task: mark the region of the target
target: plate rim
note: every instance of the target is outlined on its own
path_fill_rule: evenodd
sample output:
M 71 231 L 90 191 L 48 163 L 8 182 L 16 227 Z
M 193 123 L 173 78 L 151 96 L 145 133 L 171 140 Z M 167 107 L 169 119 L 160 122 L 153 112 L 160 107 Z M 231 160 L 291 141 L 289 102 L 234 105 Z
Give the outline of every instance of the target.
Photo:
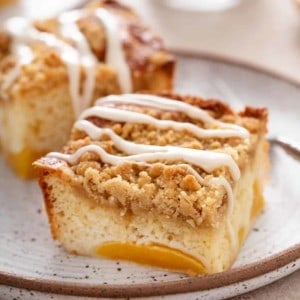
M 260 65 L 257 63 L 230 56 L 223 54 L 218 53 L 199 50 L 199 51 L 195 50 L 179 48 L 171 48 L 171 52 L 176 56 L 180 56 L 199 59 L 203 59 L 208 60 L 214 62 L 222 63 L 233 66 L 243 69 L 247 69 L 254 72 L 260 73 L 267 76 L 280 80 L 293 85 L 298 88 L 300 88 L 300 78 L 298 79 L 274 69 L 264 66 Z
M 160 282 L 136 284 L 111 284 L 68 283 L 57 280 L 49 280 L 37 279 L 29 276 L 21 277 L 16 274 L 3 272 L 0 271 L 0 283 L 8 286 L 47 293 L 74 296 L 101 297 L 143 297 L 167 295 L 201 291 L 223 287 L 240 282 L 246 281 L 284 267 L 289 264 L 294 263 L 291 268 L 296 267 L 296 263 L 300 256 L 300 242 L 290 248 L 265 258 L 239 267 L 230 269 L 226 271 L 209 275 L 195 277 L 191 277 L 175 280 L 168 282 Z M 295 268 L 291 273 L 298 270 L 299 268 Z
M 20 276 L 15 273 L 11 273 L 0 271 L 0 284 L 18 288 L 22 288 L 41 292 L 74 296 L 103 297 L 142 297 L 168 295 L 181 293 L 194 292 L 223 287 L 236 283 L 252 279 L 261 275 L 263 275 L 281 268 L 291 263 L 295 262 L 291 267 L 296 266 L 296 261 L 300 258 L 300 242 L 282 251 L 267 257 L 248 264 L 219 273 L 204 276 L 184 278 L 167 282 L 159 282 L 135 284 L 105 284 L 101 283 L 97 284 L 64 282 L 27 276 Z M 245 69 L 272 77 L 300 88 L 300 81 L 270 69 L 245 61 L 217 54 L 205 52 L 198 52 L 190 50 L 174 49 L 173 54 L 185 57 L 202 59 L 225 64 Z M 292 271 L 295 271 L 300 268 L 296 268 Z

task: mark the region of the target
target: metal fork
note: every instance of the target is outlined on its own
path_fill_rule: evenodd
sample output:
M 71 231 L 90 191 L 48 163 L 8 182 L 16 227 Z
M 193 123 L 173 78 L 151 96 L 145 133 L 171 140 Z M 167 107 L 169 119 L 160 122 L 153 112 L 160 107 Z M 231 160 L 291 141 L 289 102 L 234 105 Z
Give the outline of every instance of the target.
M 300 159 L 300 143 L 293 141 L 281 136 L 271 135 L 269 137 L 268 135 L 268 140 L 271 144 L 272 145 L 278 145 L 285 149 L 288 152 L 293 155 L 296 159 Z

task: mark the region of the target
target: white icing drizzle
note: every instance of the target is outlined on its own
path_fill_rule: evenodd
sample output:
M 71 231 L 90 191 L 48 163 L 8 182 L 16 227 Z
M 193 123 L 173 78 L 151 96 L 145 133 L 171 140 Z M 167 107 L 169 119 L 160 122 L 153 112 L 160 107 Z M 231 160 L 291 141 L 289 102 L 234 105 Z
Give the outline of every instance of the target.
M 193 124 L 185 122 L 180 122 L 169 120 L 160 120 L 153 117 L 152 116 L 137 112 L 119 109 L 117 108 L 105 106 L 95 106 L 84 111 L 79 117 L 79 119 L 85 119 L 93 116 L 108 120 L 120 122 L 126 122 L 143 124 L 147 124 L 155 126 L 156 128 L 165 129 L 171 128 L 178 131 L 183 131 L 185 130 L 192 133 L 199 138 L 221 137 L 223 138 L 235 136 L 240 136 L 240 132 L 229 129 L 204 129 L 197 126 Z
M 203 151 L 203 153 L 197 153 L 196 154 L 197 150 L 193 151 L 188 150 L 195 150 L 186 148 L 184 150 L 178 147 L 180 151 L 176 149 L 171 149 L 168 151 L 161 151 L 149 152 L 138 154 L 126 156 L 121 156 L 113 155 L 108 153 L 101 147 L 97 145 L 87 145 L 80 148 L 72 154 L 64 154 L 60 153 L 52 152 L 47 155 L 50 157 L 56 157 L 60 159 L 64 160 L 73 165 L 78 162 L 80 158 L 84 153 L 89 152 L 93 152 L 99 155 L 104 163 L 108 163 L 112 165 L 116 165 L 131 162 L 154 162 L 159 160 L 180 161 L 182 160 L 186 162 L 200 167 L 207 172 L 211 172 L 222 165 L 229 166 L 231 171 L 231 165 L 226 154 L 220 153 L 211 153 L 207 151 Z M 236 176 L 235 172 L 231 173 Z M 214 154 L 221 154 L 220 156 Z
M 188 126 L 193 130 L 200 132 L 199 137 L 234 137 L 249 138 L 249 132 L 244 128 L 240 126 L 233 124 L 222 122 L 217 120 L 212 117 L 204 110 L 184 102 L 171 99 L 164 97 L 157 96 L 153 95 L 139 94 L 124 94 L 122 95 L 112 95 L 99 99 L 96 103 L 96 105 L 100 105 L 109 104 L 114 105 L 118 103 L 127 104 L 141 105 L 149 107 L 172 111 L 176 111 L 181 112 L 193 119 L 203 121 L 201 122 L 208 123 L 223 128 L 222 130 L 214 129 L 209 129 L 199 130 L 199 127 L 195 126 Z
M 105 27 L 106 33 L 106 49 L 105 62 L 116 70 L 118 76 L 121 89 L 124 93 L 132 92 L 132 85 L 131 74 L 129 66 L 127 63 L 124 51 L 123 50 L 122 39 L 119 26 L 117 20 L 105 9 L 100 8 L 95 11 L 95 16 L 99 18 L 103 23 Z
M 88 107 L 92 99 L 95 83 L 95 67 L 97 60 L 92 52 L 86 39 L 77 26 L 76 21 L 89 13 L 93 14 L 102 21 L 106 31 L 106 35 L 107 42 L 105 63 L 116 69 L 120 85 L 123 92 L 132 92 L 132 86 L 130 69 L 127 63 L 122 44 L 120 30 L 115 16 L 103 8 L 99 8 L 93 12 L 89 12 L 85 10 L 75 10 L 62 14 L 58 19 L 60 26 L 60 32 L 62 36 L 72 41 L 74 46 L 68 44 L 51 33 L 42 32 L 38 31 L 30 21 L 19 17 L 9 19 L 4 26 L 4 30 L 9 33 L 13 40 L 13 53 L 17 59 L 16 67 L 11 70 L 2 85 L 2 89 L 7 89 L 14 81 L 17 77 L 19 73 L 21 65 L 30 63 L 33 57 L 30 47 L 30 44 L 35 41 L 40 41 L 53 48 L 57 51 L 68 70 L 69 84 L 70 93 L 72 100 L 74 113 L 77 117 L 81 111 Z M 81 66 L 85 72 L 85 81 L 83 87 L 83 91 L 81 96 L 80 89 L 81 76 L 80 74 Z
M 66 38 L 71 39 L 74 43 L 77 50 L 77 63 L 75 69 L 73 65 L 67 64 L 68 68 L 68 72 L 70 83 L 70 93 L 72 98 L 74 111 L 76 116 L 82 111 L 89 106 L 92 98 L 95 84 L 95 66 L 97 62 L 96 58 L 92 52 L 86 39 L 77 26 L 76 22 L 79 18 L 83 16 L 83 11 L 79 10 L 63 13 L 58 19 L 61 27 L 60 30 L 61 34 Z M 83 86 L 83 92 L 81 96 L 80 91 L 80 66 L 84 67 L 85 75 L 85 82 Z
M 80 120 L 75 123 L 74 127 L 87 133 L 93 140 L 100 140 L 105 135 L 109 136 L 118 149 L 128 154 L 139 154 L 133 156 L 130 160 L 141 161 L 142 158 L 146 161 L 153 161 L 161 159 L 174 160 L 182 160 L 191 164 L 199 166 L 207 172 L 211 172 L 221 165 L 227 166 L 229 169 L 234 180 L 238 180 L 240 176 L 240 170 L 230 155 L 213 151 L 201 150 L 171 146 L 163 146 L 140 144 L 128 141 L 117 135 L 114 131 L 109 128 L 100 128 L 86 120 Z M 69 163 L 74 164 L 79 158 L 75 151 L 75 155 L 71 157 Z M 108 162 L 114 165 L 118 164 L 119 156 L 115 156 L 117 160 Z M 221 182 L 219 184 L 223 185 Z

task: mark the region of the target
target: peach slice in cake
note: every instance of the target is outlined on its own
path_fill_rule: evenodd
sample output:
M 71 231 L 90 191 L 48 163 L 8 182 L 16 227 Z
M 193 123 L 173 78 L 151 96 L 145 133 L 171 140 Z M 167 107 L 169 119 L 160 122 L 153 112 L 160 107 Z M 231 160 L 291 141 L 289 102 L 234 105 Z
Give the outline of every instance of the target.
M 24 178 L 32 177 L 32 162 L 47 152 L 60 149 L 67 141 L 74 121 L 82 110 L 92 105 L 95 99 L 106 95 L 143 90 L 152 92 L 171 89 L 173 80 L 174 58 L 165 48 L 160 38 L 153 34 L 142 22 L 132 9 L 115 1 L 102 0 L 91 2 L 82 9 L 66 12 L 53 19 L 34 21 L 21 18 L 12 18 L 5 23 L 0 34 L 0 141 L 4 154 L 17 174 Z
M 35 163 L 44 197 L 53 236 L 70 252 L 85 255 L 99 255 L 114 259 L 123 259 L 193 274 L 220 272 L 229 268 L 234 261 L 253 222 L 263 207 L 263 184 L 268 158 L 266 137 L 267 109 L 248 108 L 236 114 L 224 103 L 214 100 L 205 100 L 195 97 L 166 94 L 157 95 L 139 94 L 126 94 L 105 97 L 97 101 L 96 105 L 84 111 L 74 125 L 71 138 L 61 152 L 52 152 Z

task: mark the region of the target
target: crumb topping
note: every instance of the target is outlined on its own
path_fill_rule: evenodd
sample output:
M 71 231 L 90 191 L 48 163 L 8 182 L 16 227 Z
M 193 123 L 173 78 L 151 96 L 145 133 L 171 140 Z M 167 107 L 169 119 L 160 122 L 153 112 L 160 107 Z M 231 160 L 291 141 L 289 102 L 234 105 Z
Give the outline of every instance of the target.
M 81 156 L 79 163 L 70 167 L 76 182 L 83 187 L 89 197 L 98 203 L 115 207 L 122 211 L 123 215 L 128 213 L 139 214 L 150 210 L 156 213 L 172 218 L 181 218 L 193 226 L 217 226 L 218 222 L 226 212 L 228 196 L 223 186 L 202 184 L 184 167 L 185 161 L 157 161 L 149 165 L 140 165 L 133 163 L 124 163 L 113 166 L 102 161 L 96 153 L 88 152 Z M 216 102 L 216 106 L 211 104 L 207 111 L 218 120 L 243 126 L 251 132 L 249 140 L 238 138 L 197 138 L 192 132 L 182 131 L 176 131 L 172 129 L 159 129 L 150 125 L 114 122 L 94 117 L 88 120 L 98 126 L 109 128 L 128 141 L 140 144 L 158 145 L 163 146 L 172 145 L 187 148 L 214 151 L 229 154 L 242 170 L 252 161 L 256 146 L 266 129 L 266 110 L 261 110 L 260 116 L 258 111 L 246 113 L 235 114 L 220 102 Z M 104 137 L 101 141 L 94 141 L 82 131 L 74 129 L 70 141 L 62 152 L 71 154 L 83 146 L 94 144 L 99 145 L 108 153 L 120 156 L 125 155 L 114 144 L 108 136 Z M 192 119 L 181 113 L 134 105 L 127 106 L 121 105 L 123 109 L 132 110 L 150 115 L 161 120 L 173 120 L 192 123 L 202 128 L 211 128 L 211 125 Z M 227 167 L 222 166 L 209 174 L 196 165 L 192 167 L 203 177 L 204 183 L 208 183 L 213 177 L 224 176 L 233 187 L 234 182 Z M 204 106 L 208 103 L 201 99 L 196 99 L 199 107 Z

